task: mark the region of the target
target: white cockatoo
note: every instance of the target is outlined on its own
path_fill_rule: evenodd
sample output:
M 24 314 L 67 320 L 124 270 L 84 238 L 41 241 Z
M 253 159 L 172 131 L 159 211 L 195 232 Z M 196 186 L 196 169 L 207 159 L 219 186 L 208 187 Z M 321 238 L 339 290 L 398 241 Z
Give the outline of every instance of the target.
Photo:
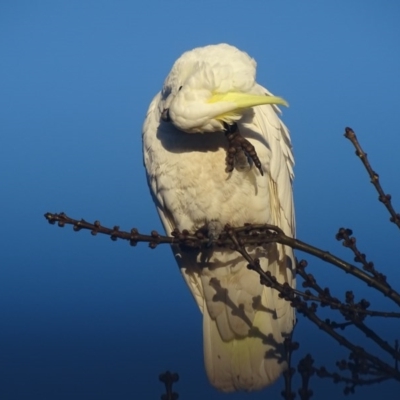
M 277 291 L 261 285 L 259 275 L 247 268 L 247 262 L 235 251 L 214 246 L 211 239 L 216 238 L 226 224 L 236 227 L 249 223 L 267 223 L 277 225 L 289 236 L 293 236 L 295 228 L 292 191 L 293 159 L 288 130 L 278 117 L 279 111 L 276 104 L 287 104 L 282 98 L 276 97 L 255 81 L 256 62 L 245 53 L 226 43 L 197 48 L 183 54 L 175 63 L 165 81 L 162 89 L 151 102 L 143 127 L 143 150 L 148 182 L 166 233 L 170 234 L 175 228 L 194 232 L 200 229 L 208 231 L 211 245 L 197 251 L 173 246 L 173 251 L 181 271 L 203 315 L 203 339 L 206 371 L 211 384 L 222 391 L 257 390 L 275 381 L 287 367 L 283 341 L 292 331 L 296 315 L 288 302 L 280 298 Z M 269 271 L 282 283 L 287 282 L 294 288 L 295 282 L 293 249 L 277 244 L 270 245 L 248 249 L 251 255 L 260 259 L 262 268 Z M 226 172 L 226 158 L 229 145 L 225 131 L 233 126 L 254 146 L 262 165 L 263 174 L 244 153 L 236 155 L 232 172 Z

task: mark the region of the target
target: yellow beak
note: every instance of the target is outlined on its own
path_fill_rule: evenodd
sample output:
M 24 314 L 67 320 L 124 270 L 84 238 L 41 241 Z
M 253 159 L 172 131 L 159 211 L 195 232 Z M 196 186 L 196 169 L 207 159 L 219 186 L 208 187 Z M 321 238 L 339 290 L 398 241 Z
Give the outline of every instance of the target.
M 256 95 L 237 92 L 227 92 L 229 93 L 220 94 L 218 93 L 213 95 L 208 101 L 208 103 L 215 103 L 220 102 L 233 103 L 232 106 L 233 106 L 231 111 L 234 111 L 260 105 L 269 104 L 273 104 L 282 105 L 288 107 L 288 103 L 284 99 L 280 97 L 264 95 Z

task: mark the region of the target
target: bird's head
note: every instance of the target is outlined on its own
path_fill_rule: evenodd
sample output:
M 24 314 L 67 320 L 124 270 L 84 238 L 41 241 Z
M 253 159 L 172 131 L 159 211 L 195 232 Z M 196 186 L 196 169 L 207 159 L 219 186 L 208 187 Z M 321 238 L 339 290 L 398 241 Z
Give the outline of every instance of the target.
M 195 49 L 185 53 L 176 61 L 170 73 L 164 83 L 160 105 L 161 119 L 170 122 L 179 129 L 188 133 L 199 133 L 220 131 L 224 129 L 224 123 L 231 125 L 240 119 L 245 111 L 252 107 L 265 104 L 273 104 L 288 105 L 284 99 L 264 93 L 260 93 L 259 87 L 255 82 L 256 62 L 245 53 L 232 46 L 220 44 Z

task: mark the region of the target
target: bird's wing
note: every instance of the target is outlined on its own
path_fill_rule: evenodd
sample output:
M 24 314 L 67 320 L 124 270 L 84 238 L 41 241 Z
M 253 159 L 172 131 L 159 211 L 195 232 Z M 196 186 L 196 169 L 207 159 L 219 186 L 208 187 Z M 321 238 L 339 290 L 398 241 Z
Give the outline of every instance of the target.
M 287 128 L 278 116 L 280 112 L 276 106 L 262 105 L 253 108 L 252 118 L 243 121 L 239 126 L 242 134 L 253 136 L 257 132 L 265 141 L 270 150 L 271 155 L 268 165 L 264 166 L 265 170 L 264 176 L 258 176 L 258 183 L 263 184 L 268 180 L 270 205 L 272 218 L 271 223 L 280 227 L 287 236 L 295 237 L 295 221 L 292 186 L 294 161 L 289 132 Z M 290 247 L 277 244 L 278 256 L 281 261 L 275 271 L 270 272 L 282 283 L 287 282 L 291 287 L 295 287 L 295 261 L 293 251 Z M 282 332 L 291 332 L 293 324 L 294 313 L 288 302 L 279 298 L 277 292 L 273 290 L 274 302 L 277 307 L 278 317 L 286 315 L 282 320 Z M 256 88 L 258 94 L 272 95 L 269 91 L 258 84 Z M 293 315 L 291 319 L 286 313 Z M 274 265 L 270 262 L 269 267 Z
M 289 132 L 287 128 L 278 116 L 280 112 L 277 106 L 264 105 L 253 108 L 254 112 L 253 126 L 252 128 L 259 132 L 266 140 L 270 146 L 273 160 L 269 167 L 269 175 L 278 188 L 277 197 L 277 207 L 279 204 L 278 216 L 279 225 L 284 231 L 286 235 L 295 236 L 294 208 L 293 203 L 292 188 L 294 160 Z M 257 84 L 258 91 L 267 95 L 271 95 L 270 91 Z
M 144 162 L 147 174 L 147 179 L 150 190 L 166 234 L 170 235 L 177 225 L 172 214 L 165 205 L 165 197 L 170 195 L 169 191 L 165 190 L 164 186 L 173 187 L 173 182 L 169 185 L 165 183 L 164 178 L 162 184 L 160 178 L 163 173 L 160 169 L 159 164 L 153 161 L 154 152 L 157 152 L 159 143 L 156 137 L 156 133 L 163 129 L 168 130 L 176 130 L 172 124 L 160 124 L 160 113 L 158 106 L 162 93 L 158 93 L 154 98 L 149 107 L 143 128 L 143 152 Z M 191 290 L 191 292 L 202 313 L 204 309 L 204 297 L 199 268 L 195 257 L 186 257 L 183 264 L 179 246 L 171 246 L 175 257 L 181 270 L 184 279 Z
M 225 280 L 210 269 L 204 270 L 202 275 L 205 298 L 208 312 L 204 311 L 204 345 L 206 368 L 208 376 L 213 385 L 224 391 L 229 391 L 241 389 L 250 390 L 259 389 L 275 381 L 286 367 L 283 339 L 293 330 L 295 315 L 290 303 L 280 297 L 277 291 L 266 286 L 260 287 L 257 275 L 246 268 L 247 264 L 246 260 L 234 260 L 229 251 L 220 255 L 219 275 L 225 268 L 227 277 Z M 294 212 L 292 190 L 293 168 L 294 163 L 288 130 L 278 117 L 279 110 L 274 106 L 264 105 L 255 107 L 237 123 L 240 133 L 253 144 L 263 161 L 264 176 L 256 172 L 256 182 L 259 193 L 256 205 L 260 221 L 265 220 L 266 215 L 270 215 L 269 223 L 279 226 L 289 236 L 295 236 Z M 277 244 L 269 244 L 263 249 L 248 250 L 252 256 L 260 259 L 261 268 L 270 271 L 281 284 L 285 282 L 295 287 L 295 262 L 292 248 Z M 207 280 L 207 273 L 218 278 L 224 291 L 211 284 L 213 278 Z M 251 323 L 251 327 L 246 336 L 238 337 L 238 333 L 245 331 L 247 317 Z M 230 277 L 230 270 L 229 261 L 236 271 L 236 278 Z M 258 94 L 271 94 L 265 89 L 257 85 Z M 242 318 L 238 318 L 237 307 L 245 312 Z M 224 295 L 226 299 L 222 302 L 216 300 Z M 268 187 L 266 197 L 260 195 Z M 257 287 L 261 292 L 255 293 Z
M 239 389 L 252 390 L 261 388 L 277 379 L 286 367 L 283 345 L 284 338 L 292 331 L 295 317 L 294 311 L 289 302 L 281 298 L 276 290 L 259 284 L 259 277 L 252 271 L 248 271 L 246 261 L 226 250 L 215 254 L 213 259 L 218 268 L 204 268 L 201 275 L 206 306 L 203 323 L 205 359 L 207 374 L 213 385 L 226 392 Z M 254 217 L 260 222 L 265 221 L 278 226 L 289 236 L 295 236 L 294 212 L 292 190 L 293 168 L 294 163 L 288 130 L 279 118 L 279 110 L 270 104 L 251 108 L 238 123 L 239 132 L 254 145 L 263 165 L 264 175 L 259 174 L 253 165 L 253 174 L 256 178 L 257 193 L 254 198 L 250 192 L 242 194 L 247 198 Z M 263 249 L 247 249 L 251 255 L 260 259 L 261 268 L 269 271 L 282 284 L 286 282 L 293 287 L 295 286 L 295 262 L 292 248 L 276 244 L 269 244 Z M 235 184 L 244 186 L 248 175 L 234 171 L 230 179 L 238 179 Z M 270 94 L 263 87 L 257 86 L 258 94 Z M 249 326 L 252 328 L 245 333 Z

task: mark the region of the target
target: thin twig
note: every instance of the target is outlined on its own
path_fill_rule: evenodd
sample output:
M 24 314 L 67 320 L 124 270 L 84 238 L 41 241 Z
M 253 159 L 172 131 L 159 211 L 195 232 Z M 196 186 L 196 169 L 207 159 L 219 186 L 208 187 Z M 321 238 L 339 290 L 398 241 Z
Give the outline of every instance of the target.
M 350 229 L 340 228 L 337 234 L 336 233 L 336 238 L 338 241 L 342 241 L 343 246 L 349 248 L 353 252 L 354 256 L 354 261 L 362 264 L 364 270 L 368 272 L 377 280 L 389 287 L 391 286 L 387 283 L 385 275 L 379 272 L 374 268 L 374 264 L 372 262 L 368 262 L 365 254 L 360 252 L 356 244 L 356 238 L 352 236 L 353 232 Z
M 387 312 L 371 310 L 365 308 L 361 308 L 358 304 L 345 304 L 338 299 L 331 296 L 329 288 L 322 289 L 315 281 L 315 279 L 312 274 L 308 274 L 304 271 L 304 267 L 299 267 L 304 261 L 303 259 L 298 265 L 296 269 L 296 275 L 304 279 L 303 287 L 309 287 L 317 291 L 318 296 L 313 295 L 309 290 L 303 292 L 295 290 L 296 294 L 300 295 L 305 300 L 310 300 L 321 303 L 322 306 L 328 306 L 334 310 L 339 310 L 344 315 L 355 314 L 358 316 L 363 315 L 373 317 L 396 318 L 400 318 L 400 312 Z
M 287 355 L 287 359 L 288 367 L 283 373 L 285 384 L 284 389 L 281 393 L 282 397 L 286 400 L 295 400 L 295 394 L 292 390 L 292 379 L 295 372 L 295 368 L 293 368 L 291 363 L 292 361 L 292 353 L 299 349 L 299 343 L 292 341 L 293 331 L 292 331 L 289 337 L 284 340 L 285 355 Z
M 384 192 L 380 184 L 379 180 L 379 176 L 372 168 L 368 160 L 367 155 L 363 150 L 360 145 L 354 132 L 350 127 L 346 127 L 344 136 L 353 144 L 356 150 L 356 154 L 361 160 L 370 177 L 372 183 L 377 191 L 379 195 L 378 199 L 383 203 L 389 212 L 391 216 L 390 221 L 396 224 L 399 229 L 400 227 L 400 214 L 396 213 L 396 212 L 392 205 L 391 200 L 391 195 Z
M 353 393 L 356 386 L 364 386 L 376 384 L 381 383 L 392 378 L 388 376 L 380 376 L 375 378 L 368 379 L 364 379 L 357 377 L 353 377 L 351 378 L 343 376 L 335 372 L 333 373 L 329 372 L 325 367 L 315 368 L 318 377 L 323 378 L 328 378 L 332 379 L 334 383 L 345 383 L 346 385 L 344 389 L 344 394 L 348 394 Z
M 302 380 L 302 386 L 298 391 L 301 400 L 308 400 L 313 396 L 313 391 L 309 387 L 310 378 L 315 374 L 315 368 L 313 367 L 314 361 L 310 354 L 308 354 L 302 359 L 301 359 L 298 365 L 298 372 L 300 373 Z
M 170 371 L 166 371 L 165 373 L 159 375 L 159 380 L 165 384 L 166 392 L 166 393 L 161 396 L 161 400 L 177 400 L 179 397 L 178 393 L 172 391 L 172 387 L 174 383 L 176 383 L 179 379 L 179 375 L 176 373 L 171 373 Z
M 372 340 L 377 344 L 384 350 L 394 357 L 393 358 L 397 361 L 400 361 L 400 352 L 394 347 L 390 346 L 390 344 L 386 341 L 382 339 L 371 329 L 366 326 L 363 322 L 359 322 L 355 320 L 351 320 L 357 328 L 363 332 L 366 336 Z

